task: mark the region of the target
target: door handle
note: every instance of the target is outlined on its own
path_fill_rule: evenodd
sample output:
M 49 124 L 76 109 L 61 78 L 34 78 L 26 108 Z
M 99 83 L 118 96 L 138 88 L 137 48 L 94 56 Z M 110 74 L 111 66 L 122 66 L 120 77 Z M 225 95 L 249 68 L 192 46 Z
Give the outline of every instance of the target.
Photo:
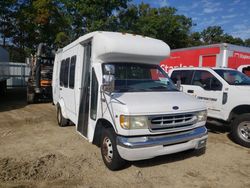
M 194 90 L 187 90 L 187 93 L 194 93 Z

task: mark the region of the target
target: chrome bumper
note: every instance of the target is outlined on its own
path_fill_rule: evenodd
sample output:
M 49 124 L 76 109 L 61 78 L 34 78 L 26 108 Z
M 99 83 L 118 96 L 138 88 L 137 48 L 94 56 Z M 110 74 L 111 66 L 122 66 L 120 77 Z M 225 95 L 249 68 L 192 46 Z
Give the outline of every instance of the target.
M 141 148 L 157 146 L 161 145 L 162 146 L 166 146 L 178 144 L 187 142 L 194 139 L 200 138 L 206 135 L 207 135 L 207 130 L 205 126 L 200 127 L 196 128 L 195 129 L 179 133 L 163 135 L 146 136 L 134 137 L 129 137 L 117 136 L 117 145 L 126 148 L 130 149 Z M 205 140 L 200 146 L 197 147 L 201 148 L 204 147 L 206 144 Z

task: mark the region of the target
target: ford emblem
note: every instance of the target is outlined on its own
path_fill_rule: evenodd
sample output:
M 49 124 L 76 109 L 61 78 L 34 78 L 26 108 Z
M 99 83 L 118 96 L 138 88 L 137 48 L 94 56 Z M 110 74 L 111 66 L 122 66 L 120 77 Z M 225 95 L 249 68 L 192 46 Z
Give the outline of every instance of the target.
M 173 106 L 173 110 L 178 110 L 180 108 L 177 106 Z

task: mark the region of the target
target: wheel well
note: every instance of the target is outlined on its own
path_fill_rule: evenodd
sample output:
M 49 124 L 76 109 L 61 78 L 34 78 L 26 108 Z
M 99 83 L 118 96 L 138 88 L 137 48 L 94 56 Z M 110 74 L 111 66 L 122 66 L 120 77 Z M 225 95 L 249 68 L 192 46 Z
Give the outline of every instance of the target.
M 229 121 L 232 121 L 233 120 L 239 115 L 247 113 L 250 113 L 250 105 L 242 105 L 235 107 L 231 112 L 229 117 Z
M 99 148 L 100 144 L 100 141 L 103 129 L 106 128 L 112 128 L 113 130 L 113 127 L 111 123 L 105 119 L 99 119 L 96 124 L 96 126 L 93 140 L 93 144 L 97 145 Z

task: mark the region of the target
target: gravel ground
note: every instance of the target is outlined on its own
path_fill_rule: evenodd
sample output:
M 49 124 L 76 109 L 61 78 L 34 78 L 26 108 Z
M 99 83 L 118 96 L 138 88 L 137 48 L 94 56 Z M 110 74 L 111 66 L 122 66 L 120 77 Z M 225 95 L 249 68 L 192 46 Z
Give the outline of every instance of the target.
M 193 151 L 188 151 L 176 154 L 158 157 L 153 159 L 129 163 L 125 169 L 115 172 L 109 171 L 104 165 L 101 158 L 100 149 L 94 145 L 90 144 L 77 133 L 74 126 L 70 126 L 62 128 L 58 127 L 56 119 L 55 107 L 49 103 L 44 103 L 27 105 L 25 101 L 25 90 L 9 90 L 6 97 L 0 98 L 0 187 L 19 187 L 23 188 L 30 187 L 38 187 L 45 188 L 50 187 L 63 188 L 74 187 L 78 188 L 83 187 L 167 187 L 175 188 L 184 187 L 199 187 L 206 188 L 215 187 L 226 188 L 250 187 L 250 149 L 242 147 L 232 142 L 228 136 L 228 129 L 225 127 L 216 127 L 212 125 L 208 125 L 209 131 L 209 136 L 205 154 L 201 154 Z

